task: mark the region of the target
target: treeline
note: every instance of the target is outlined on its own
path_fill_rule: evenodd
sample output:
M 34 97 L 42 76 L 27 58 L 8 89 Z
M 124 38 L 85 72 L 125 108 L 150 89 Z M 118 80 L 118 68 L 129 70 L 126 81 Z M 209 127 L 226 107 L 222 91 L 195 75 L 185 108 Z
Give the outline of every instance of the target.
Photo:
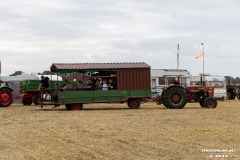
M 236 85 L 238 85 L 236 84 L 240 85 L 240 78 L 238 77 L 234 78 L 232 78 L 232 83 Z

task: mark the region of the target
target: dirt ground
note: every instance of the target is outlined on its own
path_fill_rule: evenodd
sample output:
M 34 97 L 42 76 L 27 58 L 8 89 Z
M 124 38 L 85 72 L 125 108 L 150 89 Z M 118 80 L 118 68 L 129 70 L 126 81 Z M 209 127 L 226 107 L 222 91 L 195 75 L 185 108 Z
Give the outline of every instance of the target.
M 189 104 L 183 109 L 176 110 L 164 108 L 162 105 L 158 106 L 154 102 L 142 104 L 140 109 L 136 110 L 128 109 L 126 104 L 90 104 L 84 105 L 84 110 L 74 111 L 67 111 L 63 105 L 55 109 L 50 106 L 42 108 L 35 106 L 23 106 L 20 104 L 14 104 L 7 108 L 0 108 L 0 159 L 14 159 L 18 160 L 25 159 L 65 159 L 69 160 L 80 159 L 154 159 L 168 160 L 171 159 L 175 160 L 200 159 L 240 159 L 240 101 L 236 100 L 219 101 L 217 109 L 210 109 L 202 108 L 197 104 Z

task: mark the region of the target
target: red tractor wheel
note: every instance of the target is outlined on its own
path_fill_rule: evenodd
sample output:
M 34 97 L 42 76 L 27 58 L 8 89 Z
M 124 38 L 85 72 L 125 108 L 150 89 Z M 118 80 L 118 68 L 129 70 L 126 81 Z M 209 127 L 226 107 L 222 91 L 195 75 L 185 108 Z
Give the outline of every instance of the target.
M 185 107 L 185 106 L 187 102 L 187 97 L 186 93 L 184 89 L 180 87 L 172 87 L 168 89 L 167 89 L 164 94 L 164 103 L 166 107 L 167 105 L 167 108 L 177 109 L 181 109 L 181 108 Z
M 41 103 L 41 98 L 40 94 L 36 94 L 33 98 L 33 103 L 36 105 L 40 105 Z
M 140 107 L 140 103 L 139 99 L 129 99 L 128 102 L 128 107 L 131 109 L 139 109 Z
M 12 95 L 11 91 L 5 88 L 1 89 L 0 90 L 0 107 L 7 107 L 11 105 L 12 103 Z
M 209 98 L 206 98 L 204 102 L 204 106 L 208 108 L 216 108 L 217 106 L 217 100 L 216 99 L 212 97 L 207 97 Z
M 22 101 L 23 105 L 31 105 L 32 103 L 32 97 L 23 97 Z

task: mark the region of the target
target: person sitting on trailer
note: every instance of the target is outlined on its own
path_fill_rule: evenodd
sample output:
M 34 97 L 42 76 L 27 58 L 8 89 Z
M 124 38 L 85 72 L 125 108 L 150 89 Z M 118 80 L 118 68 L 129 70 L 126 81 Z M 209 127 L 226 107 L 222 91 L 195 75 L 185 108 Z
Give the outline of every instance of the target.
M 65 90 L 63 91 L 72 91 L 73 89 L 73 85 L 69 82 L 71 81 L 66 80 L 66 84 L 63 89 Z
M 83 86 L 84 87 L 83 81 L 79 80 L 77 82 L 77 90 L 83 90 Z
M 108 86 L 106 80 L 103 80 L 102 90 L 108 90 Z
M 91 77 L 89 80 L 88 78 L 88 85 L 84 87 L 85 89 L 90 90 L 95 90 L 96 86 L 96 85 Z
M 96 90 L 102 90 L 102 84 L 100 79 L 98 78 L 96 81 Z
M 111 78 L 109 81 L 108 88 L 109 90 L 113 90 L 116 89 L 116 85 Z

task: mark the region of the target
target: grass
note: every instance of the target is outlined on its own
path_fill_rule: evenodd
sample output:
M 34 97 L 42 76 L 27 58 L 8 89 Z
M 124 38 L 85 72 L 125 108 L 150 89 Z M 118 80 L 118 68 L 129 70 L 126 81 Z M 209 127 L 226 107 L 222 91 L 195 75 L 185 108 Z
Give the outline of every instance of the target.
M 171 159 L 176 159 L 180 160 L 191 159 L 213 159 L 218 156 L 228 157 L 228 159 L 240 159 L 239 155 L 240 141 L 240 117 L 239 115 L 240 107 L 238 99 L 229 101 L 219 101 L 217 109 L 211 109 L 201 108 L 199 104 L 191 103 L 184 108 L 179 110 L 167 109 L 154 103 L 148 103 L 142 104 L 140 109 L 136 110 L 128 109 L 126 104 L 88 104 L 84 105 L 84 109 L 80 111 L 67 111 L 63 105 L 57 108 L 49 106 L 42 108 L 35 106 L 23 106 L 20 104 L 14 104 L 7 108 L 0 108 L 0 159 L 76 159 Z M 213 152 L 218 150 L 223 152 Z

